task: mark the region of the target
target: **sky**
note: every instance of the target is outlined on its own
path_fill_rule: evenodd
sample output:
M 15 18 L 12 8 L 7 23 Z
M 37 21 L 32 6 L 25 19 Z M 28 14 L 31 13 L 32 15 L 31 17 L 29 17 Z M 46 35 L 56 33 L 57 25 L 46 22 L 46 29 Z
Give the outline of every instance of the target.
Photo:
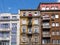
M 38 6 L 41 1 L 41 3 L 44 2 L 60 2 L 60 0 L 0 0 L 0 13 L 18 13 L 18 10 L 23 9 L 36 9 Z

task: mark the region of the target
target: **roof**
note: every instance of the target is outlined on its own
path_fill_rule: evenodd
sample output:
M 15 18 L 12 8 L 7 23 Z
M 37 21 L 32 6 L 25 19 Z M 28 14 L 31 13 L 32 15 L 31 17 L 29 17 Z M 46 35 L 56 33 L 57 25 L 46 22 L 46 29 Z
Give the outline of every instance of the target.
M 60 2 L 42 2 L 44 3 L 39 3 L 42 4 L 60 4 Z
M 20 9 L 20 11 L 39 11 L 41 10 L 33 9 Z

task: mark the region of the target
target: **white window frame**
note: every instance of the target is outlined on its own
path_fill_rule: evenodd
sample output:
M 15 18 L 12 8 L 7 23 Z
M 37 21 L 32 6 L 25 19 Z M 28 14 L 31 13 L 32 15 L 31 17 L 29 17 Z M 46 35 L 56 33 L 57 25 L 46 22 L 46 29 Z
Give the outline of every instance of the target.
M 51 10 L 54 10 L 56 8 L 53 6 L 52 5 Z
M 46 7 L 42 7 L 41 11 L 42 10 L 46 10 Z
M 39 22 L 37 18 L 35 19 L 34 20 L 34 24 L 39 24 Z
M 58 21 L 57 23 L 56 21 L 56 27 L 60 26 L 59 25 Z
M 24 19 L 22 19 L 22 24 L 26 24 L 26 20 Z
M 53 22 L 52 25 L 52 27 L 55 27 L 55 22 Z
M 55 18 L 59 18 L 59 15 L 55 15 Z

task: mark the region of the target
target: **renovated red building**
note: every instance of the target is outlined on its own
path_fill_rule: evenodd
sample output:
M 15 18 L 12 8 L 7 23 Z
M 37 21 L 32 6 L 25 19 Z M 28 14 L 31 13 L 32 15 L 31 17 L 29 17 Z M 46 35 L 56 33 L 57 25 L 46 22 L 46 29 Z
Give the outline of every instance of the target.
M 39 10 L 60 10 L 60 3 L 40 3 L 38 7 Z
M 41 45 L 60 45 L 60 3 L 40 3 L 38 7 L 38 10 L 40 10 L 41 18 Z

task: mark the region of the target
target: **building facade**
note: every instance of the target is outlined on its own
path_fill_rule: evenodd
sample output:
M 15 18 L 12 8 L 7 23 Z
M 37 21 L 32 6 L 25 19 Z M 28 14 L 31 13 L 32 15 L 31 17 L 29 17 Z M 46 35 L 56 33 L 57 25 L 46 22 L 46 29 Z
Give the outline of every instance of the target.
M 40 29 L 41 31 L 40 26 L 41 28 L 40 23 L 40 11 L 36 10 L 33 10 L 28 9 L 24 10 L 20 10 L 20 45 L 40 45 L 40 41 L 42 39 L 38 36 L 40 36 Z
M 19 45 L 19 35 L 20 37 L 19 33 L 20 31 L 19 30 L 20 26 L 18 25 L 20 25 L 19 18 L 20 16 L 16 14 L 5 13 L 1 13 L 0 16 L 0 45 Z
M 41 16 L 41 25 L 42 23 L 41 28 L 41 45 L 60 45 L 60 3 L 42 3 L 38 6 L 38 10 L 40 10 Z

